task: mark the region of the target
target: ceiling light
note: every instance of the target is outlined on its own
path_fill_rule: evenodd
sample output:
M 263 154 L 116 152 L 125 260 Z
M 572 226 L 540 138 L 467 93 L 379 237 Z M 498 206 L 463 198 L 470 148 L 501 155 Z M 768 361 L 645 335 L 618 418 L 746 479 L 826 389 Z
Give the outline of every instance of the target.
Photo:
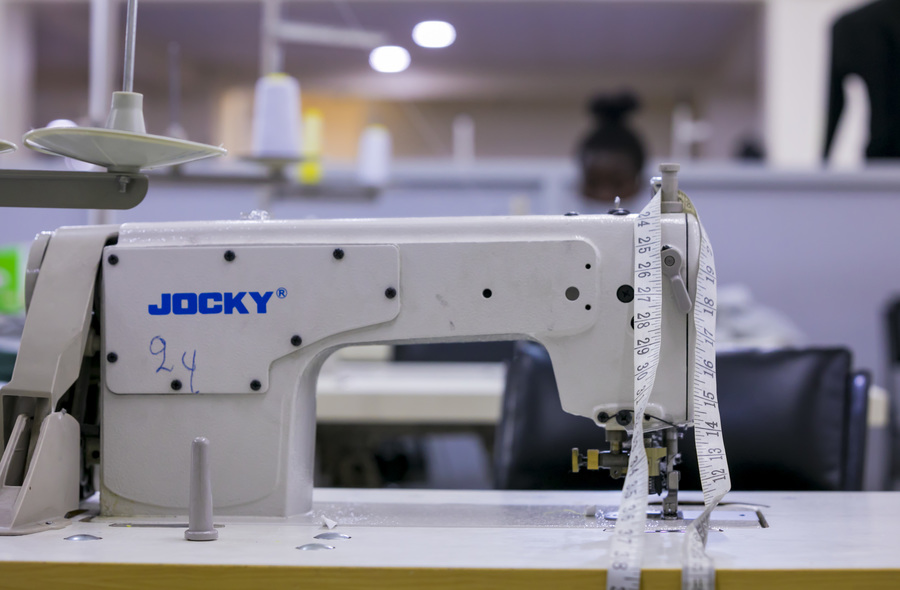
M 369 63 L 374 70 L 384 73 L 394 73 L 401 72 L 407 69 L 410 64 L 410 57 L 409 53 L 405 48 L 397 46 L 381 46 L 372 50 L 369 57 Z
M 456 35 L 455 29 L 450 23 L 442 21 L 425 21 L 419 23 L 413 28 L 412 37 L 416 44 L 422 47 L 429 48 L 442 48 L 450 46 L 455 41 Z

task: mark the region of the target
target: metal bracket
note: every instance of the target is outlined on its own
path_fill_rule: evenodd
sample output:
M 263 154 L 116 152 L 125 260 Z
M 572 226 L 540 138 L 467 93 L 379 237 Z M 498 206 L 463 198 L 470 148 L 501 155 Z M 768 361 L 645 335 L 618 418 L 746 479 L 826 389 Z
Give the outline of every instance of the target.
M 133 208 L 143 201 L 150 184 L 146 175 L 131 173 L 83 172 L 18 170 L 0 170 L 0 206 L 9 207 L 87 209 L 109 209 L 124 210 Z
M 679 312 L 683 314 L 687 314 L 691 311 L 693 304 L 685 282 L 681 275 L 684 265 L 684 256 L 678 248 L 666 245 L 661 249 L 662 264 L 662 274 L 669 279 L 676 306 Z

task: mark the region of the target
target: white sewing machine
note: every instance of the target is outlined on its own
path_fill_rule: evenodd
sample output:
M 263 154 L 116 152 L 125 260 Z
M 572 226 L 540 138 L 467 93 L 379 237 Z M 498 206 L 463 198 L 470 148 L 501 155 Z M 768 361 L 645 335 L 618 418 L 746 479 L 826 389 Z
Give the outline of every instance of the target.
M 315 429 L 315 388 L 319 368 L 331 352 L 347 345 L 378 343 L 530 339 L 543 343 L 551 355 L 563 408 L 605 427 L 615 451 L 627 451 L 625 436 L 633 406 L 633 215 L 369 220 L 196 222 L 62 228 L 37 237 L 30 254 L 27 287 L 28 313 L 13 379 L 1 392 L 5 448 L 0 466 L 0 530 L 17 533 L 39 530 L 78 506 L 83 466 L 99 463 L 101 510 L 104 515 L 175 515 L 187 513 L 191 440 L 200 435 L 211 440 L 211 469 L 216 515 L 287 517 L 311 510 Z M 678 264 L 663 285 L 663 351 L 645 428 L 654 432 L 691 421 L 689 379 L 692 345 L 690 301 L 695 281 L 700 236 L 695 217 L 662 209 L 663 242 Z M 671 439 L 661 485 L 677 488 L 677 477 L 665 479 L 674 459 Z M 601 466 L 621 469 L 621 457 L 600 458 Z

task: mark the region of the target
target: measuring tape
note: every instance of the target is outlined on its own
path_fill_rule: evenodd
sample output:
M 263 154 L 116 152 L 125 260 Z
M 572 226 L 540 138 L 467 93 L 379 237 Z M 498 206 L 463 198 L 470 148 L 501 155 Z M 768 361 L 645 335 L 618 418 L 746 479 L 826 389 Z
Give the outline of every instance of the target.
M 644 414 L 655 380 L 661 348 L 662 304 L 661 235 L 661 190 L 635 219 L 634 236 L 635 257 L 634 280 L 634 423 L 631 452 L 622 500 L 610 552 L 611 557 L 607 577 L 607 590 L 639 590 L 641 565 L 646 527 L 648 466 L 643 441 Z M 683 557 L 682 588 L 692 590 L 713 590 L 715 586 L 715 568 L 705 551 L 710 514 L 730 488 L 730 480 L 722 437 L 717 398 L 715 349 L 716 279 L 713 250 L 693 205 L 685 194 L 679 191 L 678 196 L 685 213 L 696 217 L 701 233 L 699 267 L 693 308 L 695 336 L 693 378 L 693 421 L 705 509 L 686 529 Z
M 648 488 L 648 466 L 643 441 L 644 414 L 655 381 L 661 347 L 662 317 L 662 291 L 660 203 L 659 191 L 635 220 L 634 237 L 635 250 L 634 301 L 634 404 L 632 445 L 623 492 L 610 552 L 611 560 L 607 575 L 607 590 L 638 590 L 640 585 L 641 562 L 645 535 Z
M 717 283 L 713 249 L 695 208 L 688 197 L 680 191 L 678 196 L 686 213 L 696 217 L 701 233 L 701 242 L 695 301 L 693 306 L 695 334 L 693 385 L 693 419 L 696 451 L 705 507 L 704 512 L 687 527 L 683 553 L 682 588 L 693 590 L 713 590 L 715 586 L 715 567 L 705 551 L 709 520 L 712 512 L 731 487 L 730 478 L 722 434 L 717 395 L 715 343 L 717 292 L 716 287 Z

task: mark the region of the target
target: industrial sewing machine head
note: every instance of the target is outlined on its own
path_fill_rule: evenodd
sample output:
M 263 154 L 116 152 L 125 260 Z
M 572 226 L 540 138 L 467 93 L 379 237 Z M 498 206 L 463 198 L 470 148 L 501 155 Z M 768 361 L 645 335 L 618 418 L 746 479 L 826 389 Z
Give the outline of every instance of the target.
M 634 216 L 617 211 L 607 215 L 491 218 L 166 223 L 64 228 L 37 237 L 29 258 L 27 318 L 13 380 L 0 391 L 5 448 L 0 469 L 0 530 L 21 532 L 35 529 L 77 507 L 83 466 L 100 465 L 101 512 L 116 516 L 184 514 L 187 510 L 191 440 L 202 435 L 212 440 L 212 481 L 218 515 L 285 517 L 309 512 L 312 502 L 316 379 L 324 359 L 339 347 L 372 343 L 530 339 L 544 344 L 553 362 L 563 410 L 593 420 L 606 430 L 612 452 L 588 455 L 588 465 L 623 472 L 633 411 L 633 338 Z M 695 218 L 664 204 L 661 224 L 664 262 L 662 355 L 646 418 L 647 444 L 664 450 L 654 453 L 656 490 L 678 481 L 667 474 L 674 462 L 674 427 L 690 423 L 691 295 L 696 279 L 700 233 Z

